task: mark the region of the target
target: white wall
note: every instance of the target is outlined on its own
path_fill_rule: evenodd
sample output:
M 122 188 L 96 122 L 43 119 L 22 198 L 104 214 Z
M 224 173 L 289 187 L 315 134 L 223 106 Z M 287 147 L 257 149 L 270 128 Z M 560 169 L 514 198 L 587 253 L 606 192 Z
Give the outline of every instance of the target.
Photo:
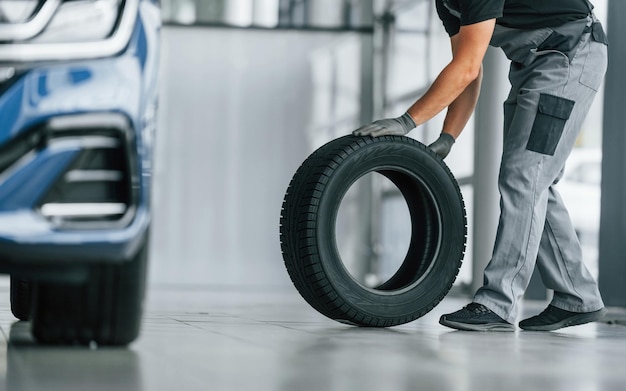
M 313 58 L 337 41 L 343 42 L 350 34 L 312 33 L 274 31 L 165 27 L 162 36 L 163 44 L 161 68 L 160 122 L 157 141 L 154 199 L 154 226 L 150 277 L 152 283 L 201 284 L 251 284 L 274 285 L 291 284 L 283 265 L 279 243 L 279 219 L 282 199 L 292 175 L 311 151 L 310 134 L 313 90 L 320 87 L 314 85 Z M 350 93 L 358 100 L 357 90 Z

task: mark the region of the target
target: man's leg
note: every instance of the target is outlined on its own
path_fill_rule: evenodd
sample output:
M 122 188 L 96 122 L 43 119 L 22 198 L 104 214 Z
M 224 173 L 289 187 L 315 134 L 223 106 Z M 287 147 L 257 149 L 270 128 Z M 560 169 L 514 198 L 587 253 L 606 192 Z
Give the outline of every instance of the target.
M 537 266 L 546 287 L 555 291 L 551 304 L 558 308 L 573 312 L 586 312 L 597 311 L 604 306 L 596 283 L 583 262 L 582 251 L 568 213 L 557 190 L 552 186 L 549 190 L 548 206 L 546 220 L 537 259 Z
M 556 295 L 554 303 L 562 307 L 593 311 L 602 305 L 594 281 L 585 273 L 579 246 L 565 208 L 552 188 L 553 183 L 558 179 L 592 102 L 606 65 L 606 47 L 590 40 L 588 33 L 581 42 L 579 50 L 563 76 L 558 53 L 538 53 L 530 67 L 512 68 L 511 77 L 512 84 L 519 90 L 515 114 L 505 142 L 499 185 L 502 197 L 501 204 L 502 211 L 493 257 L 485 272 L 485 285 L 476 294 L 475 301 L 484 305 L 509 322 L 514 322 L 517 316 L 518 304 L 530 279 L 545 227 L 561 249 L 568 248 L 561 255 L 566 258 L 567 270 L 577 275 L 569 283 L 575 286 L 582 301 L 577 305 L 572 302 L 572 288 Z M 548 268 L 546 264 L 560 260 L 543 256 L 541 260 L 542 270 L 557 280 L 561 278 L 558 274 L 547 272 L 557 270 L 559 266 L 554 265 Z
M 490 310 L 497 317 L 509 324 L 515 323 L 516 315 L 516 306 L 520 296 L 525 290 L 534 267 L 547 207 L 547 188 L 552 181 L 546 181 L 546 156 L 526 148 L 538 109 L 540 92 L 528 90 L 520 92 L 526 80 L 532 81 L 532 77 L 522 77 L 532 73 L 532 69 L 516 64 L 512 64 L 510 74 L 512 88 L 508 98 L 504 105 L 504 137 L 503 154 L 498 183 L 500 194 L 500 206 L 501 212 L 492 259 L 485 271 L 484 285 L 475 296 L 474 301 Z M 465 309 L 452 314 L 444 315 L 440 322 L 451 327 L 458 326 L 450 322 L 461 316 L 470 317 Z M 564 84 L 568 74 L 567 64 L 562 64 L 560 73 L 561 81 L 543 86 L 555 89 Z M 500 323 L 495 320 L 489 323 Z
M 550 192 L 547 215 L 537 261 L 537 266 L 546 287 L 554 291 L 553 299 L 550 305 L 538 315 L 522 321 L 518 324 L 523 330 L 549 331 L 594 321 L 601 319 L 606 312 L 596 283 L 583 262 L 581 249 L 575 232 L 566 209 L 556 189 L 552 185 Z
M 483 305 L 475 303 L 472 303 L 455 313 L 443 315 L 440 320 L 441 324 L 452 328 L 471 331 L 514 331 L 515 327 L 511 322 L 507 322 L 488 308 Z M 518 91 L 511 89 L 508 97 L 504 104 L 504 139 L 506 140 L 513 120 L 516 109 Z
M 602 78 L 606 65 L 606 47 L 591 40 L 587 33 L 581 41 L 579 49 L 571 63 L 567 57 L 555 51 L 530 53 L 532 57 L 527 66 L 513 64 L 509 75 L 515 97 L 515 109 L 510 121 L 510 127 L 505 127 L 505 141 L 499 180 L 499 188 L 501 195 L 501 215 L 492 259 L 485 270 L 484 286 L 475 294 L 474 301 L 509 323 L 515 322 L 519 308 L 518 304 L 528 284 L 533 271 L 547 217 L 552 183 L 556 181 L 573 146 Z M 467 313 L 462 311 L 442 316 L 442 325 Z M 557 217 L 550 225 L 552 232 L 561 230 L 561 222 Z M 567 260 L 574 263 L 583 262 L 579 260 Z M 590 298 L 585 301 L 594 302 L 595 298 Z M 571 225 L 568 219 L 565 225 Z
M 526 289 L 534 268 L 547 211 L 549 178 L 556 175 L 560 158 L 528 150 L 526 147 L 535 117 L 540 97 L 540 93 L 519 94 L 513 122 L 506 137 L 498 184 L 501 197 L 500 202 L 501 213 L 492 258 L 484 273 L 484 283 L 474 297 L 474 302 L 482 304 L 509 323 L 514 323 L 517 317 L 518 303 Z

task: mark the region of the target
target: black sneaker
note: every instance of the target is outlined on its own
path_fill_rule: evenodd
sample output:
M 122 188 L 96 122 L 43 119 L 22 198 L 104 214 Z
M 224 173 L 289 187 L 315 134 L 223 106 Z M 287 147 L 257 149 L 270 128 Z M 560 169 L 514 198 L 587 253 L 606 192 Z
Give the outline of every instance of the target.
M 525 330 L 536 331 L 551 331 L 566 327 L 585 324 L 586 323 L 597 321 L 604 317 L 607 312 L 605 308 L 596 311 L 580 313 L 581 312 L 571 312 L 550 305 L 540 314 L 524 320 L 519 323 L 519 327 Z
M 462 309 L 450 314 L 445 314 L 441 316 L 439 323 L 445 326 L 459 330 L 474 331 L 515 331 L 515 326 L 507 322 L 483 305 L 472 302 Z

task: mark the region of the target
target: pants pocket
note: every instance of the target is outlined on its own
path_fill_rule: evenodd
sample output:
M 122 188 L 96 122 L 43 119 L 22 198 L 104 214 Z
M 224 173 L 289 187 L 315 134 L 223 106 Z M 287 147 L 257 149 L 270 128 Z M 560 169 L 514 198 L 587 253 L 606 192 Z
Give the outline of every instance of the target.
M 576 102 L 568 99 L 547 94 L 540 94 L 538 109 L 531 131 L 527 144 L 526 149 L 532 151 L 551 156 L 554 155 L 566 123 L 570 116 Z
M 579 79 L 580 83 L 592 89 L 597 92 L 601 85 L 605 75 L 607 66 L 606 51 L 606 46 L 607 45 L 593 41 L 589 43 L 588 53 Z

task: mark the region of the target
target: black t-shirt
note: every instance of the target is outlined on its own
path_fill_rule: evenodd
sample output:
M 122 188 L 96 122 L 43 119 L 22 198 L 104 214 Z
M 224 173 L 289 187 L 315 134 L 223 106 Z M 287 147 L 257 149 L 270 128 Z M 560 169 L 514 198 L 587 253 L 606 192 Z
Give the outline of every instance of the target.
M 439 16 L 442 21 L 447 32 L 451 36 L 457 34 L 461 26 L 472 24 L 495 18 L 498 24 L 508 27 L 523 29 L 532 29 L 546 27 L 556 27 L 570 21 L 586 17 L 590 11 L 590 6 L 586 0 L 436 0 L 436 5 Z

